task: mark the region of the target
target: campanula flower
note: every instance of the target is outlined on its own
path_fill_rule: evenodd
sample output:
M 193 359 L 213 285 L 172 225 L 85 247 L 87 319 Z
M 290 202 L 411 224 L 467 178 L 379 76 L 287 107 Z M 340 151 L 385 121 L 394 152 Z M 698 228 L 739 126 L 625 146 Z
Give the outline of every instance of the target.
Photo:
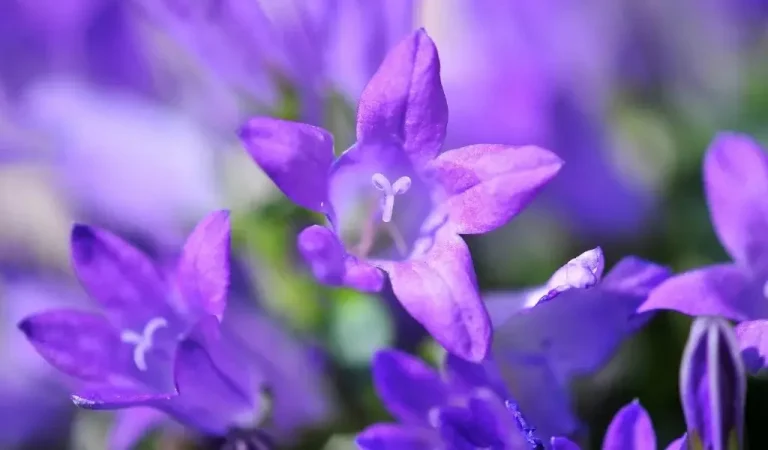
M 568 381 L 579 375 L 594 373 L 606 363 L 622 342 L 644 324 L 648 316 L 635 316 L 636 309 L 653 288 L 670 276 L 669 269 L 635 257 L 627 257 L 619 261 L 611 271 L 604 276 L 604 255 L 599 247 L 581 254 L 557 270 L 545 285 L 509 293 L 494 293 L 486 295 L 487 305 L 494 327 L 493 355 L 513 395 L 544 436 L 573 433 L 579 425 L 571 410 L 568 395 Z
M 687 429 L 683 436 L 669 444 L 666 450 L 738 450 L 743 448 L 743 428 L 746 391 L 746 377 L 735 334 L 728 323 L 721 318 L 701 317 L 695 320 L 684 351 L 680 371 L 680 393 Z M 650 416 L 636 399 L 617 413 L 607 431 L 603 443 L 603 450 L 655 450 L 656 438 Z M 578 450 L 579 446 L 563 438 L 553 438 L 552 443 L 553 450 Z
M 477 145 L 442 152 L 448 111 L 439 76 L 439 62 L 436 47 L 424 30 L 418 30 L 391 51 L 362 94 L 357 114 L 357 142 L 334 161 L 332 136 L 321 127 L 262 117 L 252 119 L 241 129 L 241 138 L 252 157 L 290 199 L 304 207 L 324 214 L 329 225 L 306 228 L 297 239 L 299 249 L 320 282 L 374 292 L 383 289 L 386 272 L 394 293 L 407 311 L 450 351 L 479 362 L 487 353 L 491 332 L 488 317 L 478 293 L 470 253 L 460 234 L 486 233 L 510 221 L 559 170 L 563 162 L 551 152 L 532 146 Z
M 459 449 L 492 448 L 515 450 L 544 449 L 541 441 L 536 437 L 534 429 L 526 421 L 507 391 L 491 360 L 479 365 L 447 353 L 443 366 L 442 376 L 416 357 L 396 350 L 382 350 L 375 355 L 373 363 L 373 379 L 376 390 L 385 406 L 399 423 L 382 423 L 371 425 L 356 437 L 357 444 L 364 450 L 415 449 Z
M 721 243 L 734 262 L 715 264 L 689 271 L 671 278 L 656 289 L 641 307 L 640 311 L 659 309 L 673 310 L 690 315 L 713 315 L 740 321 L 768 318 L 768 156 L 756 141 L 745 135 L 730 133 L 721 133 L 713 141 L 705 156 L 703 171 L 705 193 L 713 226 Z
M 55 368 L 79 381 L 71 397 L 76 405 L 89 409 L 115 409 L 140 406 L 151 406 L 162 410 L 189 427 L 208 434 L 225 434 L 231 427 L 252 425 L 258 418 L 260 402 L 260 379 L 246 360 L 241 360 L 220 336 L 219 321 L 224 313 L 229 279 L 229 217 L 226 211 L 211 214 L 198 224 L 187 240 L 173 276 L 164 278 L 156 265 L 143 254 L 118 237 L 104 230 L 82 225 L 73 227 L 71 241 L 74 270 L 83 287 L 102 307 L 103 313 L 65 309 L 45 310 L 24 320 L 18 325 L 38 352 Z

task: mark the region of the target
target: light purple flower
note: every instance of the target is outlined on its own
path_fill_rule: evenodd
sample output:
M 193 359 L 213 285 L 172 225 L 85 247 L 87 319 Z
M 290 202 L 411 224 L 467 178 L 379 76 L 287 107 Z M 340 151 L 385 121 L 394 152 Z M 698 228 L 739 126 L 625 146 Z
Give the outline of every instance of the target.
M 56 309 L 44 311 L 25 319 L 18 325 L 36 349 L 50 364 L 79 382 L 70 398 L 79 406 L 89 409 L 114 409 L 141 406 L 151 406 L 163 410 L 180 422 L 204 433 L 225 434 L 231 427 L 253 425 L 259 413 L 261 381 L 249 363 L 240 359 L 220 336 L 219 321 L 224 312 L 229 278 L 229 249 L 230 233 L 228 212 L 222 211 L 208 215 L 189 236 L 173 276 L 164 277 L 152 261 L 118 237 L 106 231 L 78 224 L 72 230 L 72 248 L 74 269 L 82 285 L 101 306 L 104 314 L 68 309 Z
M 645 311 L 660 309 L 674 310 L 689 315 L 713 315 L 740 321 L 768 318 L 768 156 L 756 141 L 745 135 L 730 133 L 721 133 L 714 139 L 704 159 L 704 187 L 711 218 L 717 236 L 734 261 L 729 263 L 719 263 L 692 270 L 676 276 L 659 286 L 638 310 Z
M 567 383 L 575 376 L 593 373 L 605 364 L 622 342 L 644 324 L 649 315 L 636 316 L 635 310 L 653 288 L 670 276 L 669 269 L 635 257 L 625 257 L 607 275 L 603 276 L 604 260 L 602 251 L 599 247 L 581 254 L 556 271 L 545 285 L 511 293 L 496 293 L 485 296 L 494 328 L 493 353 L 512 394 L 543 436 L 573 433 L 579 425 L 571 410 Z
M 746 378 L 735 335 L 729 324 L 721 318 L 702 317 L 695 320 L 683 355 L 680 372 L 680 384 L 681 400 L 688 432 L 667 446 L 667 450 L 702 449 L 743 449 L 743 427 L 746 392 Z M 656 438 L 650 416 L 636 399 L 617 413 L 607 430 L 602 449 L 607 450 L 656 450 Z M 552 450 L 580 450 L 577 445 L 563 438 L 552 438 Z
M 290 199 L 303 207 L 326 214 L 328 226 L 310 226 L 300 234 L 297 245 L 318 279 L 326 284 L 350 286 L 365 291 L 381 291 L 387 274 L 395 294 L 403 305 L 447 350 L 478 362 L 486 355 L 492 330 L 477 290 L 469 249 L 459 235 L 489 232 L 513 218 L 558 171 L 563 162 L 549 151 L 530 146 L 478 145 L 442 152 L 448 111 L 439 76 L 439 60 L 434 44 L 424 31 L 420 29 L 393 49 L 365 89 L 358 108 L 357 142 L 334 162 L 332 136 L 322 128 L 269 118 L 253 118 L 242 128 L 241 137 L 252 157 Z
M 373 377 L 376 390 L 385 406 L 399 423 L 380 423 L 369 426 L 357 436 L 356 441 L 363 450 L 417 449 L 421 450 L 448 449 L 500 448 L 514 450 L 535 448 L 525 439 L 531 434 L 490 360 L 481 365 L 447 354 L 443 367 L 443 377 L 416 357 L 394 350 L 384 350 L 377 353 L 373 362 Z

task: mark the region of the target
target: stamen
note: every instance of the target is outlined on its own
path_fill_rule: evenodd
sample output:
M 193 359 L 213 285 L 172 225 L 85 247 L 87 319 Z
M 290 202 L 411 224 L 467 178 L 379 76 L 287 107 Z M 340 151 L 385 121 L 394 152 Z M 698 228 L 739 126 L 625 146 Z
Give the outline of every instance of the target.
M 403 176 L 397 179 L 394 183 L 390 183 L 388 179 L 381 173 L 375 173 L 372 177 L 372 183 L 375 188 L 383 192 L 384 196 L 382 208 L 382 221 L 386 223 L 390 222 L 393 214 L 395 196 L 404 194 L 408 191 L 411 185 L 411 179 L 407 176 Z
M 158 329 L 169 326 L 165 318 L 159 317 L 155 317 L 148 322 L 141 335 L 131 330 L 124 330 L 121 335 L 121 340 L 126 343 L 135 344 L 133 355 L 134 362 L 139 370 L 143 371 L 147 371 L 146 356 L 146 352 L 150 350 L 153 344 L 153 336 Z

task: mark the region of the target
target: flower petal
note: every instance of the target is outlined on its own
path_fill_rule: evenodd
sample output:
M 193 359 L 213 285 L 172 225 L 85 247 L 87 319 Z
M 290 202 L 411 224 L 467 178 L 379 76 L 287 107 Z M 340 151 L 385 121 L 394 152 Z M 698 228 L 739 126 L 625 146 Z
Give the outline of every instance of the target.
M 234 426 L 251 426 L 260 412 L 258 401 L 253 391 L 258 390 L 260 380 L 250 378 L 247 369 L 245 374 L 237 371 L 244 369 L 241 363 L 225 354 L 220 353 L 220 342 L 214 349 L 211 341 L 218 338 L 214 336 L 202 336 L 210 333 L 210 321 L 204 321 L 193 331 L 192 336 L 179 344 L 175 366 L 175 377 L 179 395 L 157 406 L 179 421 L 204 432 L 221 435 Z M 244 380 L 252 381 L 252 385 L 245 385 Z
M 83 380 L 94 381 L 102 381 L 107 379 L 116 371 L 121 371 L 118 352 L 123 346 L 116 331 L 102 315 L 74 310 L 50 310 L 25 318 L 18 326 L 41 356 L 52 365 L 66 374 Z
M 681 401 L 687 425 L 689 440 L 703 444 L 702 448 L 742 448 L 746 391 L 746 378 L 737 338 L 726 319 L 711 317 L 699 317 L 694 322 L 684 351 L 680 369 L 680 383 Z
M 444 228 L 436 233 L 433 246 L 418 259 L 379 264 L 388 273 L 394 293 L 406 310 L 429 331 L 431 335 L 449 351 L 459 356 L 475 362 L 482 361 L 487 355 L 491 340 L 492 331 L 488 314 L 478 293 L 475 275 L 469 250 L 462 238 Z
M 736 325 L 735 330 L 741 350 L 742 357 L 745 367 L 750 373 L 755 374 L 767 368 L 768 368 L 768 320 L 756 320 L 743 322 Z
M 629 293 L 640 296 L 647 297 L 650 292 L 670 277 L 672 273 L 670 269 L 652 262 L 633 256 L 629 256 L 621 259 L 610 271 L 603 279 L 601 283 L 601 288 L 619 292 Z
M 768 205 L 765 200 L 768 196 L 768 157 L 758 143 L 748 136 L 732 133 L 721 133 L 712 142 L 705 158 L 704 167 L 705 190 L 713 224 L 721 242 L 736 262 L 765 271 L 768 270 L 768 236 L 765 232 L 768 227 Z
M 241 129 L 239 135 L 246 149 L 254 160 L 266 173 L 288 198 L 300 206 L 314 211 L 323 212 L 328 194 L 328 174 L 334 158 L 332 136 L 324 129 L 306 124 L 264 117 L 251 118 Z
M 551 442 L 551 446 L 552 450 L 580 450 L 580 447 L 578 445 L 566 438 L 560 437 L 553 437 L 550 442 Z
M 430 439 L 431 437 L 428 430 L 396 424 L 378 423 L 368 427 L 356 437 L 355 442 L 362 450 L 432 450 L 434 447 L 434 438 Z
M 80 408 L 92 410 L 110 410 L 144 406 L 160 406 L 178 395 L 174 392 L 162 393 L 148 391 L 140 385 L 132 384 L 130 380 L 121 380 L 119 384 L 115 379 L 107 383 L 89 383 L 71 395 L 72 402 Z
M 684 434 L 684 435 L 677 439 L 673 441 L 667 446 L 666 450 L 686 450 L 688 449 L 687 434 Z
M 428 424 L 430 410 L 443 404 L 448 401 L 448 391 L 437 373 L 418 358 L 396 350 L 381 350 L 375 355 L 373 361 L 373 381 L 379 396 L 389 412 L 401 422 L 415 425 Z
M 183 304 L 178 306 L 192 309 L 192 323 L 206 315 L 213 315 L 221 319 L 225 309 L 229 284 L 230 228 L 229 211 L 219 211 L 209 215 L 198 224 L 187 240 L 177 267 L 176 275 L 179 288 L 183 296 Z
M 563 165 L 563 161 L 553 153 L 535 146 L 514 147 L 501 145 L 473 145 L 441 153 L 430 166 L 448 196 L 444 203 L 451 222 L 458 234 L 476 234 L 488 232 L 505 224 L 513 218 L 534 199 L 535 195 L 555 176 Z
M 445 136 L 448 117 L 447 103 L 440 80 L 438 54 L 434 43 L 424 30 L 420 28 L 402 41 L 390 51 L 376 73 L 365 88 L 360 99 L 357 116 L 357 142 L 370 142 L 393 141 L 400 142 L 416 167 L 421 167 L 439 154 Z
M 635 400 L 620 410 L 614 417 L 606 433 L 603 444 L 603 450 L 656 450 L 656 437 L 650 417 L 645 409 L 640 405 L 639 401 Z
M 115 420 L 109 435 L 109 448 L 113 450 L 131 450 L 149 433 L 169 421 L 168 415 L 156 409 L 147 407 L 138 407 L 119 411 L 115 414 Z
M 107 231 L 83 225 L 74 225 L 71 236 L 72 255 L 74 268 L 81 283 L 91 296 L 102 305 L 108 318 L 117 328 L 141 331 L 152 318 L 159 317 L 169 319 L 174 316 L 166 300 L 166 289 L 160 274 L 154 264 L 141 252 L 115 235 Z
M 559 293 L 572 288 L 588 288 L 597 284 L 602 276 L 604 268 L 604 257 L 601 247 L 596 248 L 585 252 L 572 259 L 554 273 L 547 283 L 547 287 L 549 291 L 547 295 L 542 301 L 551 299 Z
M 706 315 L 720 316 L 739 321 L 768 317 L 768 300 L 763 296 L 762 283 L 758 286 L 743 269 L 733 264 L 718 264 L 686 272 L 669 279 L 652 291 L 647 300 L 638 309 L 638 313 L 654 310 L 672 310 L 693 316 Z
M 332 231 L 325 227 L 317 225 L 313 225 L 303 230 L 298 237 L 298 248 L 303 257 L 310 267 L 315 277 L 322 283 L 333 286 L 346 286 L 366 292 L 379 292 L 384 286 L 384 274 L 377 268 L 347 253 L 338 238 Z
M 507 391 L 503 381 L 494 362 L 489 359 L 481 363 L 474 363 L 447 352 L 443 364 L 443 370 L 447 381 L 454 390 L 470 393 L 478 389 L 490 389 L 494 392 L 501 398 L 507 397 Z

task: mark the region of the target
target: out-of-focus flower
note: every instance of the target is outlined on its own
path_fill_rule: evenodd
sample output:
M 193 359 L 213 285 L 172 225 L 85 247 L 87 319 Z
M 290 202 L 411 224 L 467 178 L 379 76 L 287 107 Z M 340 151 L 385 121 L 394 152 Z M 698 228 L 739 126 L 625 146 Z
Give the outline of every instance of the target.
M 486 0 L 481 2 L 455 0 L 428 2 L 423 15 L 427 27 L 434 35 L 442 56 L 442 75 L 451 113 L 447 137 L 450 146 L 459 146 L 474 142 L 498 142 L 511 145 L 532 143 L 552 150 L 568 162 L 545 197 L 553 214 L 582 234 L 605 237 L 637 231 L 649 216 L 651 204 L 650 192 L 629 182 L 610 161 L 611 139 L 606 126 L 611 89 L 615 84 L 611 65 L 614 59 L 615 6 L 602 2 L 568 5 L 559 2 Z
M 646 311 L 661 309 L 673 310 L 690 315 L 712 315 L 742 321 L 768 318 L 768 157 L 760 145 L 748 136 L 730 133 L 721 133 L 714 139 L 705 157 L 703 170 L 705 192 L 711 218 L 716 234 L 734 262 L 717 264 L 695 269 L 673 277 L 654 290 L 639 311 Z
M 18 330 L 16 324 L 26 316 L 42 308 L 68 307 L 77 305 L 82 296 L 75 288 L 63 280 L 31 272 L 22 271 L 18 268 L 10 270 L 3 269 L 0 278 L 0 318 L 2 322 L 0 329 L 0 340 L 3 344 L 0 350 L 0 363 L 4 369 L 0 375 L 0 418 L 0 445 L 4 448 L 14 448 L 18 445 L 29 441 L 40 442 L 40 432 L 45 431 L 49 438 L 55 438 L 66 434 L 73 407 L 66 401 L 64 385 L 55 372 L 37 353 Z
M 646 298 L 651 290 L 670 276 L 670 271 L 662 266 L 634 257 L 625 257 L 603 278 L 604 258 L 600 247 L 580 254 L 558 270 L 545 285 L 511 293 L 497 293 L 486 295 L 487 305 L 494 327 L 493 354 L 510 390 L 528 416 L 544 435 L 571 434 L 579 425 L 571 410 L 568 395 L 568 382 L 575 376 L 593 373 L 605 364 L 623 340 L 631 335 L 647 320 L 648 316 L 635 316 L 636 309 Z
M 40 354 L 57 369 L 79 380 L 71 399 L 79 406 L 90 409 L 115 409 L 139 406 L 152 406 L 162 410 L 189 427 L 208 434 L 226 434 L 231 428 L 252 426 L 259 416 L 261 379 L 253 366 L 220 338 L 219 321 L 224 313 L 229 276 L 229 220 L 227 212 L 217 212 L 206 217 L 194 230 L 187 241 L 173 277 L 163 277 L 152 261 L 118 237 L 103 230 L 77 225 L 72 231 L 72 247 L 74 267 L 80 281 L 93 298 L 101 304 L 104 314 L 67 309 L 54 309 L 41 312 L 25 319 L 18 325 Z
M 137 90 L 147 93 L 153 92 L 154 88 L 146 49 L 141 45 L 140 32 L 126 3 L 118 0 L 65 0 L 52 5 L 36 2 L 6 2 L 0 20 L 0 60 L 8 62 L 0 70 L 0 84 L 4 84 L 14 93 L 22 89 L 25 85 L 43 75 L 57 74 L 75 77 L 105 86 L 118 86 Z
M 365 291 L 381 291 L 386 274 L 399 301 L 447 350 L 479 362 L 487 354 L 491 332 L 487 315 L 478 294 L 470 253 L 460 234 L 475 234 L 488 232 L 511 220 L 559 170 L 563 162 L 547 150 L 531 146 L 477 145 L 441 152 L 449 112 L 440 82 L 437 49 L 422 29 L 395 46 L 366 88 L 358 105 L 357 142 L 334 162 L 332 135 L 319 127 L 268 118 L 253 118 L 241 129 L 241 138 L 252 157 L 286 195 L 298 205 L 325 214 L 330 226 L 310 226 L 300 234 L 297 246 L 319 280 L 330 285 L 345 285 Z
M 71 79 L 54 78 L 38 82 L 29 88 L 22 104 L 17 113 L 23 117 L 28 133 L 47 137 L 48 155 L 36 158 L 51 168 L 64 194 L 81 217 L 125 232 L 149 235 L 166 244 L 178 245 L 192 219 L 220 206 L 221 201 L 216 176 L 217 159 L 214 149 L 216 142 L 199 129 L 191 119 L 160 104 L 129 93 L 89 86 Z
M 376 355 L 373 362 L 373 376 L 376 389 L 382 401 L 391 414 L 398 420 L 397 424 L 381 423 L 370 426 L 357 436 L 356 443 L 365 450 L 408 449 L 441 449 L 500 448 L 512 450 L 543 449 L 541 442 L 536 438 L 501 381 L 492 364 L 487 361 L 483 365 L 472 363 L 449 354 L 445 357 L 443 377 L 417 358 L 395 350 L 383 350 Z
M 744 411 L 746 396 L 746 378 L 735 334 L 730 325 L 722 318 L 702 317 L 695 320 L 683 355 L 680 372 L 680 393 L 687 429 L 683 436 L 669 444 L 666 450 L 701 449 L 738 450 L 743 448 Z M 649 415 L 636 399 L 617 413 L 607 430 L 602 449 L 607 450 L 654 450 L 656 446 L 656 437 Z M 579 446 L 563 438 L 552 438 L 552 450 L 578 450 Z

